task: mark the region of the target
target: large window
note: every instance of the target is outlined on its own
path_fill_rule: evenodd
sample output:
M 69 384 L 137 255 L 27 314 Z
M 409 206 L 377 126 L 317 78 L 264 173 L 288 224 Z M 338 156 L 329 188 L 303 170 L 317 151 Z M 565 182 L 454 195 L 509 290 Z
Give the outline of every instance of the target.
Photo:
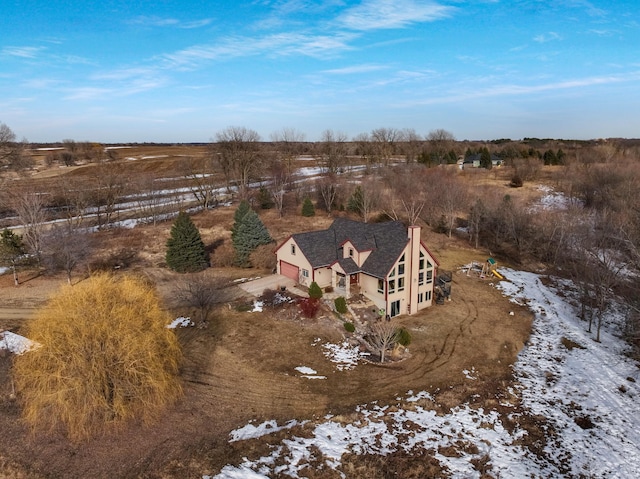
M 384 280 L 380 279 L 378 279 L 378 293 L 383 294 L 384 294 Z
M 395 292 L 396 285 L 396 281 L 395 279 L 389 281 L 389 294 L 391 294 Z
M 398 280 L 398 291 L 404 291 L 405 287 L 405 278 L 403 277 L 399 277 Z

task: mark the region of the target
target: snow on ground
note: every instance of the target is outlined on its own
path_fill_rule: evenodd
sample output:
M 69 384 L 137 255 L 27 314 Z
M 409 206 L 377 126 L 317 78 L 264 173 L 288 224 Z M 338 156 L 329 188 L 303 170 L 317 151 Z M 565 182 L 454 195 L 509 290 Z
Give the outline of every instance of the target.
M 39 344 L 32 341 L 24 337 L 9 331 L 0 332 L 0 350 L 4 349 L 14 354 L 18 354 L 19 355 L 32 349 L 39 347 Z
M 179 317 L 175 319 L 170 323 L 170 324 L 166 326 L 169 329 L 175 329 L 179 327 L 188 327 L 196 325 L 191 320 L 189 317 Z
M 5 267 L 0 267 L 0 275 L 2 275 L 9 271 L 9 268 Z
M 543 193 L 543 195 L 532 209 L 535 210 L 565 210 L 569 208 L 571 200 L 561 192 L 558 192 L 549 186 L 541 185 L 537 189 Z
M 370 353 L 361 352 L 359 347 L 350 345 L 346 340 L 340 344 L 327 343 L 322 346 L 325 351 L 323 353 L 330 361 L 336 363 L 336 369 L 339 371 L 349 370 L 354 368 L 362 358 L 368 356 Z
M 304 366 L 300 366 L 293 369 L 303 374 L 302 375 L 301 377 L 309 379 L 326 379 L 326 376 L 323 376 L 317 375 L 317 371 L 311 368 Z
M 262 301 L 256 300 L 258 301 L 254 301 L 253 306 L 253 310 L 252 308 L 251 312 L 263 312 L 264 302 Z
M 480 474 L 473 464 L 488 457 L 493 477 L 566 477 L 623 478 L 637 477 L 640 470 L 640 372 L 637 364 L 624 356 L 624 349 L 613 328 L 602 332 L 602 342 L 596 343 L 576 315 L 575 308 L 565 302 L 567 282 L 556 282 L 563 291 L 557 291 L 538 275 L 503 268 L 499 270 L 511 280 L 499 282 L 498 288 L 514 302 L 528 306 L 535 314 L 531 337 L 514 366 L 516 384 L 510 394 L 520 397 L 527 415 L 540 415 L 547 420 L 547 443 L 543 454 L 536 455 L 521 444 L 527 441 L 527 431 L 518 427 L 510 431 L 506 429 L 498 412 L 461 405 L 443 416 L 421 405 L 433 399 L 427 392 L 408 392 L 406 397 L 397 399 L 405 406 L 399 408 L 373 404 L 355 408 L 356 418 L 351 424 L 329 418 L 305 431 L 305 437 L 293 436 L 284 440 L 268 455 L 252 461 L 245 458 L 241 465 L 226 465 L 215 479 L 249 478 L 260 479 L 276 476 L 299 478 L 301 471 L 310 460 L 317 460 L 319 450 L 327 468 L 336 469 L 344 453 L 385 455 L 400 450 L 410 452 L 417 448 L 430 450 L 452 478 L 479 478 Z M 332 360 L 351 350 L 347 344 L 323 345 L 331 355 Z M 442 456 L 439 448 L 461 444 L 458 457 Z M 523 414 L 510 404 L 518 402 L 501 399 L 501 407 L 512 408 L 511 419 Z M 609 324 L 615 326 L 617 312 L 612 308 Z M 476 370 L 463 372 L 474 378 Z M 236 430 L 229 440 L 238 440 Z M 355 365 L 357 355 L 353 354 L 351 366 Z

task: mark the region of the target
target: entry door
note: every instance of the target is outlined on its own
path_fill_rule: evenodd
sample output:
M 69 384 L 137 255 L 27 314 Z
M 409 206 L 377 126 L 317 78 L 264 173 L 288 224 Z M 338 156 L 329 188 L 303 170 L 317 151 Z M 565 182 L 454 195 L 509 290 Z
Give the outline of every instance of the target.
M 391 307 L 390 316 L 393 317 L 399 314 L 400 312 L 400 300 L 396 300 L 391 303 Z

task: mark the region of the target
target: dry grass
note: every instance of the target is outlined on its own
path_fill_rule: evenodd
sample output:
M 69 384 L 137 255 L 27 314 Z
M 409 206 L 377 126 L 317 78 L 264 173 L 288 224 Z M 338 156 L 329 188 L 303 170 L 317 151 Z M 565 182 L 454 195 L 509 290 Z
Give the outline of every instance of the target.
M 38 313 L 27 328 L 28 337 L 40 345 L 36 350 L 16 358 L 14 368 L 17 390 L 23 406 L 23 417 L 34 431 L 56 431 L 62 427 L 73 440 L 83 439 L 132 419 L 152 420 L 164 405 L 172 402 L 180 395 L 181 389 L 177 376 L 180 353 L 175 335 L 165 327 L 171 318 L 160 309 L 158 298 L 150 287 L 139 280 L 131 277 L 116 278 L 106 275 L 98 275 L 74 287 L 66 287 Z

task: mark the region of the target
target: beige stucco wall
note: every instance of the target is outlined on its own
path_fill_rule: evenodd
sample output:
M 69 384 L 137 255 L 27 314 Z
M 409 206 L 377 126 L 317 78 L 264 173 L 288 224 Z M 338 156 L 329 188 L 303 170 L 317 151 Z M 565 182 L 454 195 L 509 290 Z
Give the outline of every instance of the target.
M 314 279 L 318 285 L 322 288 L 332 285 L 332 272 L 331 268 L 320 268 L 315 271 L 314 275 Z
M 277 271 L 280 275 L 280 261 L 284 261 L 298 266 L 301 274 L 303 268 L 309 271 L 309 278 L 307 282 L 304 278 L 298 278 L 302 285 L 303 284 L 309 285 L 311 283 L 312 271 L 311 266 L 299 249 L 293 238 L 289 238 L 276 252 L 277 260 Z M 295 245 L 296 249 L 295 254 L 291 254 L 291 245 Z

